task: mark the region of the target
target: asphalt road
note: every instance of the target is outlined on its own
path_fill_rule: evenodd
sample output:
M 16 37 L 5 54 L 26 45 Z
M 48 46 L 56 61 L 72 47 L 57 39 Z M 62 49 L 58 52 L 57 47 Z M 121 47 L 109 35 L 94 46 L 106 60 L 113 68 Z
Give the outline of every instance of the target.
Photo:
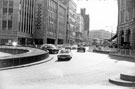
M 108 56 L 109 55 L 94 53 L 91 52 L 79 53 L 75 51 L 71 51 L 73 52 L 73 59 L 72 57 L 71 61 L 61 62 L 57 62 L 57 55 L 50 55 L 54 57 L 54 59 L 53 60 L 46 63 L 44 63 L 37 65 L 21 68 L 0 71 L 0 89 L 100 89 L 133 89 L 133 87 L 124 87 L 115 85 L 108 82 L 108 79 L 111 77 L 119 76 L 120 73 L 131 72 L 133 72 L 135 68 L 135 67 L 134 63 L 130 62 L 123 61 L 119 61 Z

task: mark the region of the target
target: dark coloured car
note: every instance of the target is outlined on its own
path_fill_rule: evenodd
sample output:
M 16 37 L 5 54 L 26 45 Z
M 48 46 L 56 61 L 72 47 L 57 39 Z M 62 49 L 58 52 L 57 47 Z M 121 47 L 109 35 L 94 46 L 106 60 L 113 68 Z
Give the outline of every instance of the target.
M 72 58 L 72 54 L 70 49 L 63 49 L 61 50 L 60 50 L 57 56 L 58 57 L 58 61 L 68 61 Z
M 84 47 L 81 46 L 77 48 L 77 52 L 85 52 L 86 51 L 85 47 Z
M 43 50 L 48 50 L 49 52 L 49 54 L 57 54 L 59 50 L 60 49 L 57 49 L 55 45 L 51 44 L 43 44 L 40 48 Z

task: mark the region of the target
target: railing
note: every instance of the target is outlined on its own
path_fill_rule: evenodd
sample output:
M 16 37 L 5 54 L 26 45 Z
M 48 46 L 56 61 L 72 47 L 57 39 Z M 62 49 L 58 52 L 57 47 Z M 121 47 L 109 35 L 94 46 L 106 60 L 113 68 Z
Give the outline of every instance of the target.
M 135 57 L 135 50 L 127 49 L 115 49 L 114 51 L 114 48 L 112 52 L 115 53 L 122 55 L 128 56 Z

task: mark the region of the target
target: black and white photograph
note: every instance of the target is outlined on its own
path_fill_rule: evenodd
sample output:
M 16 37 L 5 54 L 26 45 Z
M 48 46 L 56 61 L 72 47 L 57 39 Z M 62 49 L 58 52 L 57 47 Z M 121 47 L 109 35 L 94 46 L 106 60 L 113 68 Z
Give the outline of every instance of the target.
M 135 89 L 135 0 L 0 0 L 0 89 Z

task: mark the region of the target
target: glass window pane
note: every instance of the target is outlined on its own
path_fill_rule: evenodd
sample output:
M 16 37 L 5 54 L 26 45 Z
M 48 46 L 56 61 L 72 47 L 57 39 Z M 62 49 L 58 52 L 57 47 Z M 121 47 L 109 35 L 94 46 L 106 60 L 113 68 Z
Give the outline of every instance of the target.
M 11 29 L 12 27 L 12 20 L 8 20 L 8 29 Z
M 7 26 L 7 22 L 8 21 L 4 20 L 2 22 L 2 29 L 5 30 Z
M 7 8 L 3 8 L 3 14 L 7 13 Z
M 13 13 L 13 8 L 9 8 L 9 12 L 10 14 Z

